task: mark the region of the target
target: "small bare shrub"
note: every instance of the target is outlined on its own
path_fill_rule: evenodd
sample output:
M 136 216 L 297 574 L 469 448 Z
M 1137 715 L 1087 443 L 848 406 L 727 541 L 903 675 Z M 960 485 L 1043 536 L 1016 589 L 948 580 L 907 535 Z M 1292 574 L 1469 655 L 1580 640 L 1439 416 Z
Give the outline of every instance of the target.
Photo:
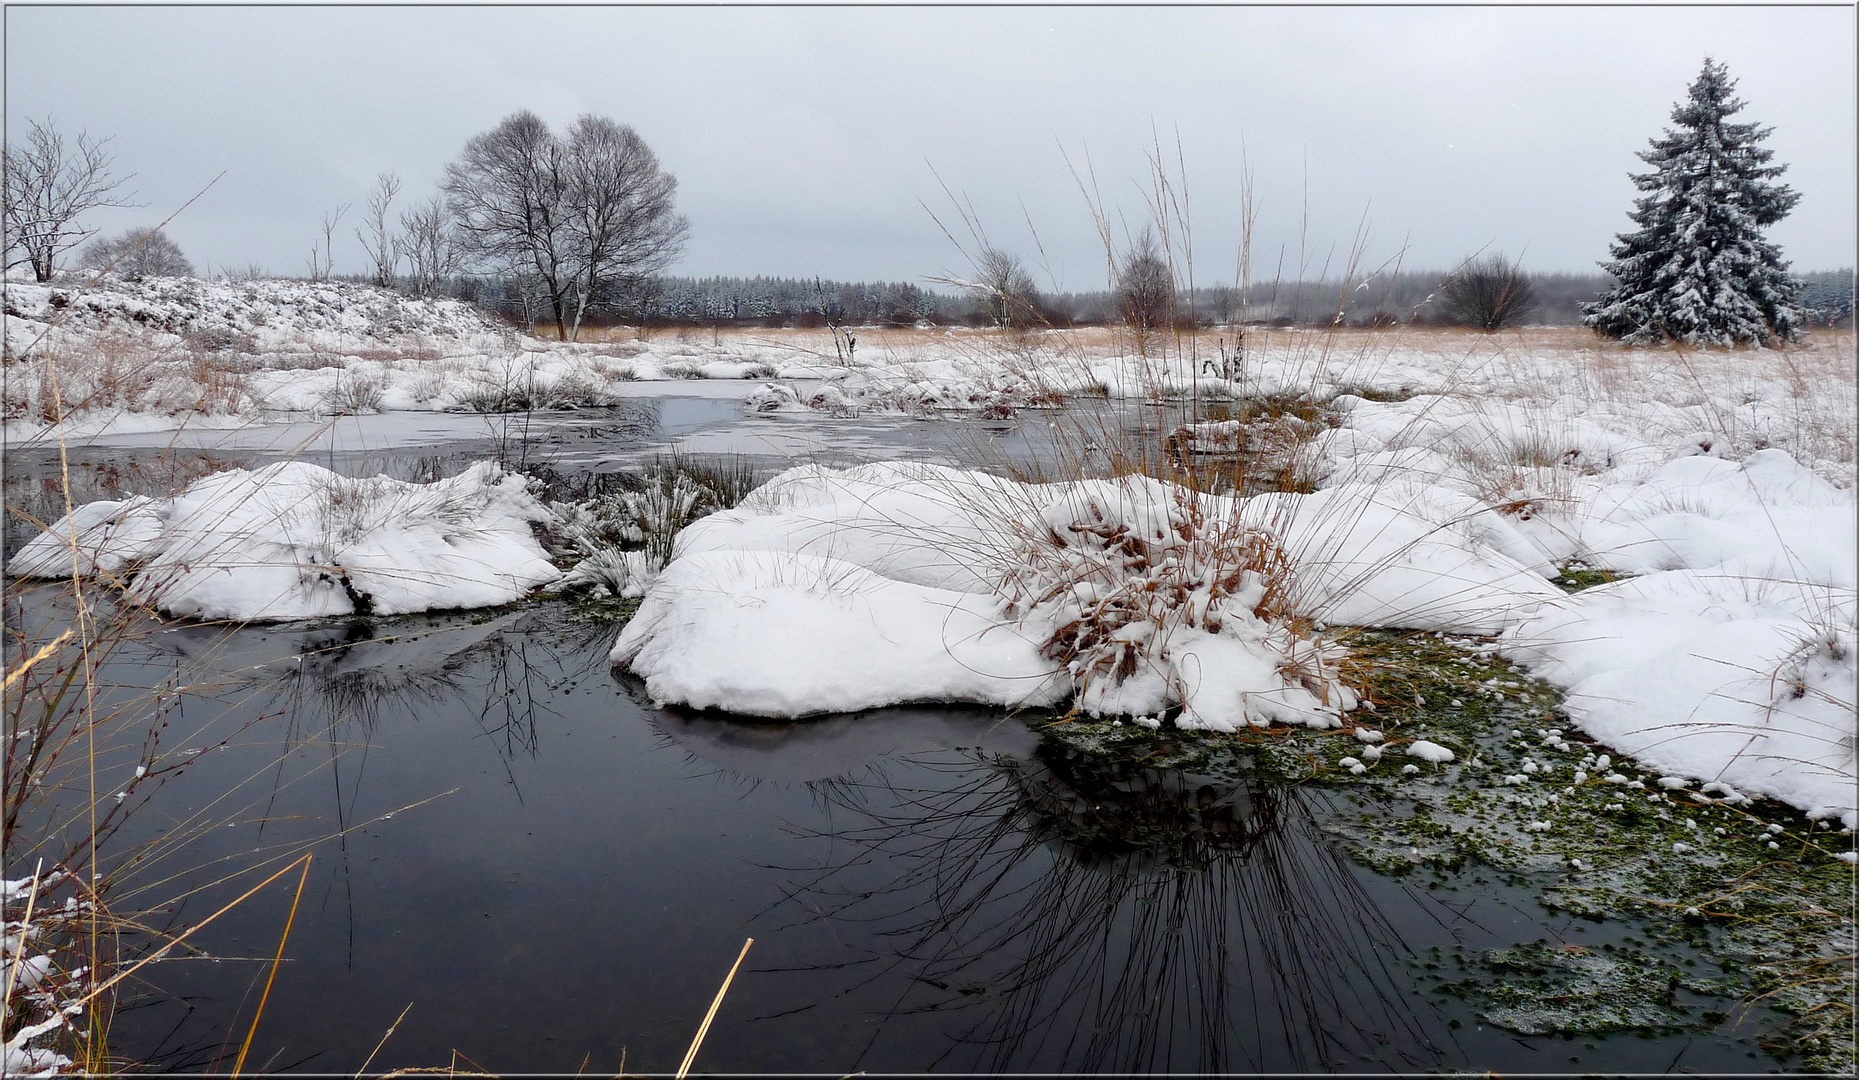
M 359 415 L 379 412 L 384 398 L 384 389 L 380 381 L 371 375 L 345 369 L 320 397 L 325 411 L 332 415 Z
M 1534 287 L 1528 275 L 1499 253 L 1479 259 L 1469 259 L 1440 286 L 1440 293 L 1445 310 L 1468 325 L 1490 332 L 1519 323 L 1536 308 Z

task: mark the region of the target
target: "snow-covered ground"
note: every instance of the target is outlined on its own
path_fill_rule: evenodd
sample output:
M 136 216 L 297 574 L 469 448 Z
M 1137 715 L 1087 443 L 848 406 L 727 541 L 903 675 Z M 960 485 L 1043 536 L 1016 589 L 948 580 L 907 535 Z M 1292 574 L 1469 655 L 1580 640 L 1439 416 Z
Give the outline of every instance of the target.
M 390 300 L 354 285 L 154 283 L 109 300 L 65 301 L 73 315 L 29 357 L 22 350 L 60 308 L 48 290 L 7 284 L 8 438 L 49 434 L 53 398 L 80 409 L 57 430 L 74 435 L 109 423 L 235 422 L 342 412 L 600 405 L 641 381 L 689 377 L 742 380 L 745 411 L 855 412 L 1042 408 L 1083 393 L 1142 400 L 1200 397 L 1213 420 L 1176 443 L 1205 457 L 1245 441 L 1219 409 L 1294 398 L 1323 407 L 1327 428 L 1295 431 L 1288 451 L 1307 493 L 1218 500 L 1141 477 L 1038 486 L 927 466 L 795 471 L 688 531 L 613 652 L 663 700 L 785 717 L 926 699 L 1048 704 L 1074 696 L 1087 709 L 1225 730 L 1257 722 L 1348 723 L 1353 703 L 1327 626 L 1398 626 L 1497 636 L 1496 647 L 1566 690 L 1569 715 L 1596 739 L 1675 775 L 1776 797 L 1853 824 L 1859 537 L 1854 505 L 1855 379 L 1852 332 L 1825 331 L 1793 350 L 1624 349 L 1569 330 L 1502 333 L 1250 330 L 1240 361 L 1227 332 L 1150 343 L 1146 357 L 1108 330 L 1004 336 L 976 331 L 862 331 L 849 358 L 825 331 L 554 344 L 504 331 L 456 306 Z M 334 491 L 343 482 L 291 469 L 207 480 L 171 503 L 80 510 L 79 536 L 114 544 L 212 576 L 175 552 L 250 541 L 271 546 L 240 556 L 300 582 L 302 596 L 259 613 L 332 613 L 353 600 L 357 572 L 383 575 L 363 595 L 388 597 L 437 551 L 495 535 L 505 600 L 554 575 L 526 530 L 535 506 L 497 503 L 504 479 L 473 479 L 471 510 L 389 520 L 311 552 L 298 537 L 339 533 L 333 511 L 305 495 L 266 509 L 289 535 L 218 536 L 186 508 L 207 494 L 258 507 L 291 484 Z M 200 580 L 162 606 L 201 616 L 251 617 Z M 1569 564 L 1630 576 L 1569 595 L 1548 582 Z M 385 489 L 369 498 L 389 507 L 451 498 Z M 347 568 L 319 586 L 300 577 L 304 566 Z M 460 593 L 425 605 L 488 602 Z M 390 598 L 377 611 L 416 609 Z
M 1005 412 L 1057 404 L 1067 395 L 1094 394 L 1142 401 L 1193 395 L 1212 400 L 1302 396 L 1322 402 L 1345 392 L 1375 398 L 1434 393 L 1481 404 L 1481 420 L 1514 442 L 1539 432 L 1560 438 L 1572 425 L 1661 446 L 1699 433 L 1733 456 L 1778 446 L 1845 488 L 1853 482 L 1853 334 L 1824 330 L 1797 349 L 1708 352 L 1621 348 L 1579 331 L 1543 329 L 1493 335 L 1408 328 L 1378 331 L 1247 328 L 1241 354 L 1233 330 L 1208 330 L 1196 337 L 1153 336 L 1141 352 L 1127 336 L 1105 328 L 1004 335 L 968 329 L 857 329 L 851 352 L 828 331 L 587 333 L 602 339 L 564 343 L 523 335 L 456 301 L 414 299 L 363 285 L 273 280 L 230 282 L 158 278 L 104 283 L 90 292 L 6 281 L 6 432 L 9 440 L 234 423 L 345 413 L 550 408 L 608 405 L 637 390 L 621 384 L 688 379 L 740 380 L 749 411 L 919 412 L 955 409 Z M 1499 403 L 1524 411 L 1498 416 Z

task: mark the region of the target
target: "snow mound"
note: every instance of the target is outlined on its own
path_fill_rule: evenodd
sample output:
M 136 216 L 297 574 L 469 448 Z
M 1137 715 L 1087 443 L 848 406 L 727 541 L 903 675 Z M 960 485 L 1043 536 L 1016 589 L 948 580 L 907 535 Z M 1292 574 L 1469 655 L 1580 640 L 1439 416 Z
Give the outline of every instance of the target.
M 1847 826 L 1858 824 L 1859 660 L 1859 529 L 1851 493 L 1834 489 L 1782 451 L 1770 448 L 1737 462 L 1696 455 L 1680 456 L 1636 483 L 1612 484 L 1600 492 L 1579 532 L 1589 564 L 1642 575 L 1557 599 L 1509 630 L 1501 641 L 1506 653 L 1567 690 L 1566 708 L 1585 732 L 1659 770 L 1781 799 L 1818 816 L 1839 816 Z
M 560 576 L 533 535 L 529 523 L 548 519 L 548 511 L 527 492 L 527 480 L 484 461 L 453 477 L 423 485 L 383 477 L 347 478 L 304 462 L 281 462 L 256 470 L 228 470 L 200 479 L 170 501 L 139 499 L 86 504 L 23 547 L 6 568 L 15 576 L 52 578 L 95 573 L 122 575 L 132 598 L 174 615 L 202 619 L 269 620 L 371 614 L 384 615 L 509 603 Z
M 1455 753 L 1450 749 L 1427 740 L 1416 740 L 1406 747 L 1406 754 L 1428 762 L 1438 764 L 1449 763 L 1455 759 Z
M 1277 721 L 1334 727 L 1356 699 L 1336 676 L 1337 647 L 1290 629 L 1360 588 L 1386 623 L 1463 631 L 1507 626 L 1559 592 L 1505 549 L 1541 561 L 1521 538 L 1463 521 L 1466 500 L 1450 492 L 1414 493 L 1403 502 L 1377 502 L 1367 490 L 1255 499 L 1247 503 L 1140 476 L 1039 485 L 938 466 L 889 462 L 842 470 L 807 465 L 779 475 L 735 508 L 701 519 L 680 535 L 671 565 L 648 589 L 639 613 L 617 640 L 611 659 L 645 678 L 654 699 L 763 715 L 792 716 L 913 701 L 1043 702 L 1070 697 L 1090 713 L 1143 715 L 1178 706 L 1181 726 L 1225 731 Z M 1425 590 L 1419 582 L 1428 559 L 1446 568 L 1444 583 Z
M 1001 619 L 993 598 L 888 579 L 844 560 L 790 552 L 712 551 L 680 558 L 654 581 L 638 613 L 617 640 L 611 659 L 643 676 L 654 700 L 770 717 L 853 711 L 907 702 L 960 700 L 1002 706 L 1055 705 L 1069 691 L 1032 639 Z

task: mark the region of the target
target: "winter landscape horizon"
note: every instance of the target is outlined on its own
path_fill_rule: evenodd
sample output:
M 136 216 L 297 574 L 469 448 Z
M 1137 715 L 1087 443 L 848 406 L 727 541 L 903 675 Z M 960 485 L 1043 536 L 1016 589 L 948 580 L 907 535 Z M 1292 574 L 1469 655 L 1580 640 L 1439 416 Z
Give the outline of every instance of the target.
M 10 8 L 6 9 L 4 365 L 5 773 L 0 888 L 5 1073 L 923 1073 L 1848 1072 L 1855 1066 L 1859 791 L 1859 386 L 1852 8 L 1460 9 L 826 8 Z

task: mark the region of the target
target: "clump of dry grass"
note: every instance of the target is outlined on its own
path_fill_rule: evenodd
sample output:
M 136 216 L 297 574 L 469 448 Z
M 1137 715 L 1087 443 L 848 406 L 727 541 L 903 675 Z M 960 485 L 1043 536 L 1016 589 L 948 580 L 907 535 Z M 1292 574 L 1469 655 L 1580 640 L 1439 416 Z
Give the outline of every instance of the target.
M 8 361 L 5 383 L 4 414 L 7 419 L 32 419 L 51 425 L 85 412 L 140 412 L 171 416 L 186 414 L 231 415 L 254 408 L 247 377 L 220 352 L 190 348 L 184 343 L 158 344 L 141 335 L 117 333 L 62 341 L 57 348 L 37 350 L 29 359 Z
M 359 415 L 379 412 L 384 399 L 384 390 L 379 380 L 371 375 L 361 372 L 344 370 L 320 395 L 324 411 L 330 415 Z

